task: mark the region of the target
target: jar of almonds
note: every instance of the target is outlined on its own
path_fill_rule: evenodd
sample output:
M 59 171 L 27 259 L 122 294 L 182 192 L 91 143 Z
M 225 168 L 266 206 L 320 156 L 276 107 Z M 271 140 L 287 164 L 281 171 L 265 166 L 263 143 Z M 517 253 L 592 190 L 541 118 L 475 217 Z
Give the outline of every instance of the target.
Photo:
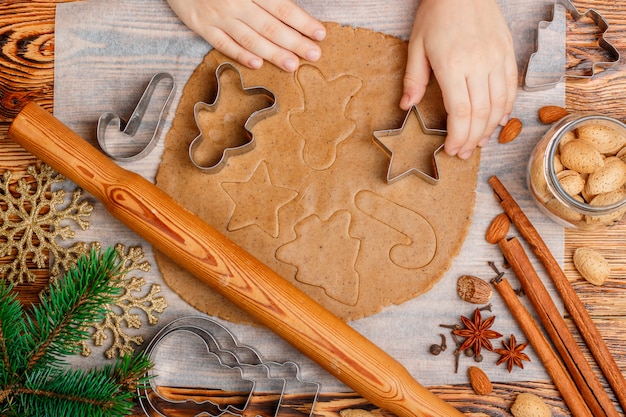
M 586 114 L 571 114 L 553 124 L 534 149 L 528 165 L 528 184 L 532 194 L 541 209 L 551 218 L 566 227 L 589 230 L 613 225 L 621 221 L 626 213 L 626 125 L 620 121 L 606 116 Z

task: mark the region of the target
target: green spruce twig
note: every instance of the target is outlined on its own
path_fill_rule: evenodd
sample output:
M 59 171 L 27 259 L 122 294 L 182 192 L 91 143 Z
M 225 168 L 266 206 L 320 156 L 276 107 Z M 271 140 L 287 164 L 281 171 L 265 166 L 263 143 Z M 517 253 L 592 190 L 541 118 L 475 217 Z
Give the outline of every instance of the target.
M 80 341 L 90 337 L 86 330 L 91 324 L 101 321 L 120 289 L 114 281 L 120 267 L 120 260 L 114 249 L 108 249 L 102 254 L 95 250 L 79 259 L 75 268 L 69 271 L 63 279 L 53 282 L 46 297 L 27 314 L 17 300 L 10 286 L 0 281 L 0 414 L 5 415 L 33 416 L 37 415 L 54 416 L 78 415 L 101 416 L 122 416 L 130 414 L 136 394 L 136 386 L 145 382 L 144 374 L 152 365 L 143 354 L 120 357 L 115 363 L 99 370 L 65 369 L 64 356 L 80 353 Z

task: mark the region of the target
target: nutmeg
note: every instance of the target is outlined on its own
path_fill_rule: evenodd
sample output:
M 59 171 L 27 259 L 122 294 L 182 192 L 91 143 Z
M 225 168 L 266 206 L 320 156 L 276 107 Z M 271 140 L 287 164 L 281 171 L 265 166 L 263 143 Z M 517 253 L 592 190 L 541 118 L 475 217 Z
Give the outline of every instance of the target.
M 461 299 L 467 302 L 475 304 L 484 304 L 488 302 L 492 295 L 492 288 L 490 284 L 484 280 L 475 276 L 469 275 L 463 275 L 458 278 L 457 283 L 457 293 Z

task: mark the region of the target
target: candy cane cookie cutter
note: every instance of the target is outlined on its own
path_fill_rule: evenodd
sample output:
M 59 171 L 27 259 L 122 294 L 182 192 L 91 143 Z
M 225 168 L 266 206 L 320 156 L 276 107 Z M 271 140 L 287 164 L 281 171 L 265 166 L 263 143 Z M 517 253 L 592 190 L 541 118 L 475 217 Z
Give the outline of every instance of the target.
M 158 142 L 166 114 L 175 91 L 175 82 L 172 74 L 161 72 L 153 75 L 143 93 L 131 115 L 127 121 L 112 112 L 103 113 L 99 118 L 97 126 L 97 141 L 103 152 L 112 159 L 121 162 L 131 162 L 136 161 L 146 156 L 154 149 Z M 136 141 L 139 132 L 144 135 L 145 125 L 149 125 L 149 132 L 150 138 L 145 145 Z M 112 146 L 114 140 L 128 142 L 120 144 L 116 142 L 121 147 Z M 130 153 L 124 145 L 132 145 Z M 155 97 L 159 98 L 158 102 Z

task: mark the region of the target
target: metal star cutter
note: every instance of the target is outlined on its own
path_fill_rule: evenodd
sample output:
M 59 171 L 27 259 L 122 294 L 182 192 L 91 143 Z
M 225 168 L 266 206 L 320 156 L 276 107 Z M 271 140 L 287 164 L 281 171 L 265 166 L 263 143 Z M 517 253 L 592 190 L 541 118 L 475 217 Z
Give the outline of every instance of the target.
M 382 130 L 373 132 L 374 140 L 390 158 L 389 166 L 386 179 L 389 184 L 411 175 L 416 175 L 431 184 L 436 184 L 441 180 L 437 162 L 437 156 L 444 146 L 442 137 L 447 136 L 447 130 L 427 128 L 423 118 L 416 106 L 412 106 L 407 112 L 402 126 L 397 129 Z

